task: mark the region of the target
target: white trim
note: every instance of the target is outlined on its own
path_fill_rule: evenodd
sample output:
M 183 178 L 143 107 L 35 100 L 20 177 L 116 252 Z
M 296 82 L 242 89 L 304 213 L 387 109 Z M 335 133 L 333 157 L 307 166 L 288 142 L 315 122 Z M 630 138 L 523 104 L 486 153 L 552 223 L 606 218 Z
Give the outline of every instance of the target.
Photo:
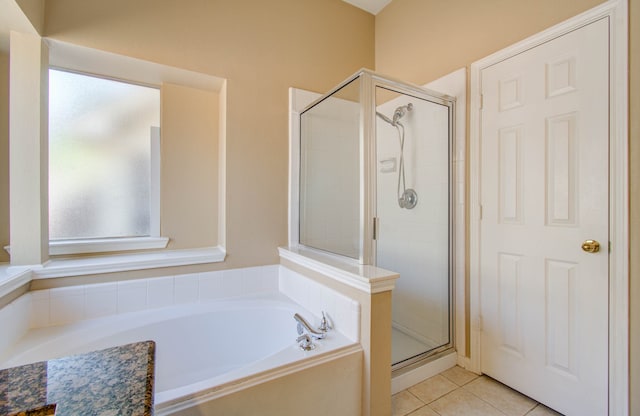
M 113 238 L 91 239 L 65 240 L 57 240 L 49 242 L 49 255 L 60 255 L 109 252 L 136 250 L 155 249 L 165 249 L 170 239 L 166 237 L 133 237 L 131 238 Z
M 610 230 L 612 248 L 610 255 L 609 344 L 609 415 L 624 416 L 629 415 L 629 299 L 629 263 L 628 255 L 629 245 L 628 180 L 628 65 L 628 21 L 627 2 L 623 0 L 610 0 L 590 10 L 476 62 L 471 65 L 470 158 L 470 199 L 469 203 L 470 219 L 469 228 L 471 352 L 470 371 L 481 372 L 480 341 L 481 325 L 480 302 L 480 203 L 481 199 L 480 178 L 480 111 L 481 71 L 489 66 L 607 16 L 610 20 L 610 173 Z
M 224 79 L 211 75 L 147 61 L 139 59 L 65 42 L 50 38 L 44 38 L 50 52 L 49 65 L 55 68 L 62 68 L 66 70 L 91 74 L 111 79 L 123 80 L 145 85 L 158 87 L 165 83 L 176 84 L 198 89 L 213 91 L 220 91 L 224 83 Z
M 130 254 L 124 254 L 66 259 L 53 259 L 41 267 L 33 268 L 33 274 L 34 278 L 42 279 L 106 273 L 179 266 L 208 263 L 223 262 L 226 255 L 224 248 L 219 246 L 202 248 L 179 250 L 169 250 Z
M 610 232 L 612 248 L 610 254 L 609 347 L 609 415 L 627 416 L 629 412 L 629 260 L 629 217 L 628 114 L 628 2 L 619 0 L 608 3 L 611 18 L 610 35 L 610 190 Z
M 285 259 L 331 278 L 339 282 L 368 294 L 378 293 L 393 290 L 395 286 L 395 281 L 399 278 L 399 274 L 373 266 L 348 263 L 343 261 L 336 256 L 332 256 L 327 254 L 322 254 L 312 250 L 300 248 L 286 248 L 280 247 L 278 250 L 281 258 Z
M 161 134 L 160 127 L 152 126 L 150 129 L 150 196 L 149 200 L 150 224 L 150 237 L 160 237 L 161 233 L 160 222 L 161 190 Z
M 481 373 L 481 350 L 480 346 L 481 334 L 481 328 L 479 324 L 480 316 L 480 279 L 479 275 L 480 259 L 480 203 L 481 199 L 480 190 L 480 161 L 481 95 L 480 74 L 481 68 L 477 62 L 471 65 L 470 82 L 470 126 L 469 161 L 469 180 L 468 184 L 469 194 L 468 208 L 469 214 L 469 277 L 470 357 L 468 370 L 477 373 Z
M 160 249 L 164 249 L 168 245 L 169 237 L 131 237 L 129 238 L 111 238 L 89 239 L 61 240 L 53 240 L 49 242 L 49 255 L 63 255 L 76 254 L 99 253 L 137 250 Z M 7 253 L 11 253 L 11 246 L 5 246 L 4 248 Z
M 226 247 L 226 216 L 227 210 L 226 205 L 227 201 L 226 197 L 227 193 L 226 191 L 227 163 L 226 157 L 227 129 L 227 84 L 224 80 L 219 95 L 219 128 L 218 151 L 218 240 L 218 244 L 222 247 Z
M 8 267 L 0 266 L 0 298 L 1 298 L 28 283 L 32 280 L 32 270 L 27 266 L 10 266 Z

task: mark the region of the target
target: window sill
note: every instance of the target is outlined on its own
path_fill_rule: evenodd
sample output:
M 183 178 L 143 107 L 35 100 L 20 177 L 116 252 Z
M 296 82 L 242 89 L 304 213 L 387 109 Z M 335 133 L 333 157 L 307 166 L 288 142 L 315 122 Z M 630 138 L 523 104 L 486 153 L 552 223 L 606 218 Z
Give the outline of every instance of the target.
M 170 250 L 125 254 L 119 254 L 74 258 L 62 258 L 50 260 L 41 266 L 35 266 L 32 270 L 34 279 L 42 279 L 128 271 L 199 264 L 221 262 L 225 260 L 226 252 L 224 248 L 220 246 L 193 249 Z
M 139 250 L 158 249 L 165 249 L 170 239 L 166 237 L 134 237 L 132 238 L 116 238 L 94 239 L 62 240 L 49 241 L 49 255 L 54 256 L 60 255 L 85 254 L 115 252 Z M 7 253 L 11 254 L 11 246 L 5 246 L 4 248 Z
M 60 255 L 114 252 L 136 250 L 159 249 L 165 249 L 170 239 L 166 237 L 134 237 L 130 238 L 116 238 L 94 239 L 64 240 L 49 241 L 49 254 L 53 256 Z
M 12 266 L 8 263 L 0 263 L 0 305 L 2 302 L 2 298 L 24 285 L 27 285 L 32 279 L 32 274 L 31 269 L 27 266 L 23 267 L 17 266 Z

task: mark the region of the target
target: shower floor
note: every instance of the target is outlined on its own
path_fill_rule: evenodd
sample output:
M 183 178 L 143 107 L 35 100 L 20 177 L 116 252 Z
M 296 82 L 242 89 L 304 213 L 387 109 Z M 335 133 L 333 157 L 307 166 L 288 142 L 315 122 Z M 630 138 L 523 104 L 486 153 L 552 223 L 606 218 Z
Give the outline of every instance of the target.
M 392 330 L 392 365 L 426 352 L 437 347 L 437 345 L 422 342 L 393 327 Z

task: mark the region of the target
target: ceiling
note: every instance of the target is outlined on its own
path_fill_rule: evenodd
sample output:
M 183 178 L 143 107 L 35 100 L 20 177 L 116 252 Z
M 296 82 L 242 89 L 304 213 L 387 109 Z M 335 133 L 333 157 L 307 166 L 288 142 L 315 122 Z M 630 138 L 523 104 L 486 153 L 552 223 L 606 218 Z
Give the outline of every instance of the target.
M 389 4 L 392 0 L 342 0 L 364 10 L 374 15 L 380 12 L 385 6 Z

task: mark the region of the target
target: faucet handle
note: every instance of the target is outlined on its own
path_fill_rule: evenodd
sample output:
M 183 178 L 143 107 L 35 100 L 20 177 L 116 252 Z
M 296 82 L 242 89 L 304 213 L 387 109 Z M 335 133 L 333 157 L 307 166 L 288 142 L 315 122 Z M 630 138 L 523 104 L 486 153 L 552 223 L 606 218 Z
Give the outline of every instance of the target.
M 333 326 L 331 321 L 327 316 L 323 310 L 322 313 L 322 318 L 320 323 L 319 330 L 326 333 L 327 332 L 332 329 L 333 329 Z
M 312 340 L 310 336 L 308 334 L 304 333 L 297 338 L 296 341 L 299 345 L 300 349 L 304 350 L 305 351 L 309 351 L 315 349 L 315 345 Z

